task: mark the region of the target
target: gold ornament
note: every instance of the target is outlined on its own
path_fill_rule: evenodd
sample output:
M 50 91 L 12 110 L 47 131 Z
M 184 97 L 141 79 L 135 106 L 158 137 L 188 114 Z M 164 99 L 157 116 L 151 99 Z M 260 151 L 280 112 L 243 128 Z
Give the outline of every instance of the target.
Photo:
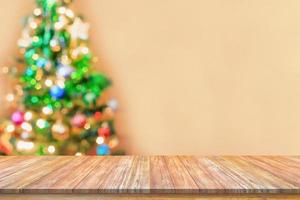
M 81 128 L 77 128 L 79 127 L 72 126 L 72 130 L 71 128 L 72 132 L 72 134 L 76 135 L 80 135 L 80 133 L 84 130 Z
M 119 141 L 117 137 L 115 137 L 111 139 L 108 144 L 111 149 L 115 148 L 119 143 Z
M 51 129 L 53 138 L 57 139 L 58 140 L 66 140 L 69 136 L 69 127 L 61 122 L 62 121 L 58 121 L 54 123 Z

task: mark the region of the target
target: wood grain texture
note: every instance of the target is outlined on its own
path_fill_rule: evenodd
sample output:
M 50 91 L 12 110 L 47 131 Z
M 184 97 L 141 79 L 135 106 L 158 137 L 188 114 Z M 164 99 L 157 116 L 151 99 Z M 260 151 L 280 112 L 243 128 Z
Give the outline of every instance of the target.
M 0 195 L 0 199 L 5 194 L 33 194 L 37 195 L 41 194 L 74 194 L 78 195 L 93 194 L 111 194 L 120 193 L 127 194 L 154 195 L 158 193 L 168 195 L 177 194 L 204 195 L 217 195 L 216 198 L 221 194 L 234 195 L 288 195 L 295 194 L 300 200 L 300 156 L 294 156 L 198 156 L 119 156 L 109 157 L 86 156 L 78 157 L 60 156 L 46 157 L 0 157 Z M 16 198 L 12 195 L 6 197 Z
M 40 195 L 28 194 L 0 194 L 0 200 L 51 200 L 55 199 L 62 200 L 174 200 L 178 199 L 183 200 L 299 200 L 299 195 L 282 195 L 278 194 L 274 195 L 270 194 L 264 195 L 265 194 L 255 195 L 228 195 L 224 194 L 214 195 L 213 194 L 209 195 L 205 195 L 201 194 L 202 195 L 180 194 L 155 194 L 157 195 L 149 194 L 148 195 L 142 194 L 93 194 L 49 194 L 45 195 L 39 194 Z

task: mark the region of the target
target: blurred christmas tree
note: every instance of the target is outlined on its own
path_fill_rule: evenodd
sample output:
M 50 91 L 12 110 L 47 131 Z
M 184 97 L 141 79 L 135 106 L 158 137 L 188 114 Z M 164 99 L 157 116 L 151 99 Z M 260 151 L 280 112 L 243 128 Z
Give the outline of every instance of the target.
M 7 155 L 31 154 L 36 155 L 78 155 L 89 154 L 106 155 L 116 153 L 115 149 L 118 144 L 118 140 L 113 125 L 113 116 L 117 106 L 117 101 L 111 100 L 106 102 L 101 94 L 111 84 L 105 75 L 93 72 L 90 68 L 94 60 L 87 45 L 89 25 L 83 22 L 82 18 L 75 15 L 68 7 L 72 0 L 36 0 L 37 7 L 33 10 L 33 14 L 27 17 L 21 38 L 18 43 L 22 56 L 18 60 L 25 70 L 15 70 L 11 68 L 3 68 L 4 73 L 13 75 L 17 81 L 13 92 L 7 95 L 6 100 L 11 102 L 14 110 L 9 120 L 3 120 L 0 132 L 0 153 Z

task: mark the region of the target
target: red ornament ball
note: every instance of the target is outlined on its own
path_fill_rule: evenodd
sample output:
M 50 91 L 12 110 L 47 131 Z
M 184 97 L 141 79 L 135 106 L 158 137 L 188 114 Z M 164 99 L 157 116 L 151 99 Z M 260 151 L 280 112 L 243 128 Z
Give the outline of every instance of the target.
M 17 111 L 13 113 L 11 117 L 12 122 L 17 125 L 21 125 L 24 121 L 24 112 L 18 111 Z
M 71 120 L 71 124 L 76 127 L 81 128 L 83 128 L 85 125 L 87 121 L 87 119 L 85 115 L 83 114 L 76 114 Z
M 102 117 L 102 113 L 98 111 L 94 113 L 94 119 L 98 121 L 99 119 L 100 121 Z
M 107 127 L 100 127 L 98 130 L 98 135 L 102 137 L 109 137 L 111 133 L 110 129 Z

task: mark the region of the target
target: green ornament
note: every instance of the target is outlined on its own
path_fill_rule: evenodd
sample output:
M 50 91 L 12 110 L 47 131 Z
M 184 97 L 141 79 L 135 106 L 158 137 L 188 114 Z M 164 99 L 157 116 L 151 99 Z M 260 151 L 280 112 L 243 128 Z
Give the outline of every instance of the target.
M 41 155 L 45 155 L 45 149 L 44 145 L 39 145 L 39 146 L 36 152 L 36 155 L 41 156 Z
M 31 99 L 31 103 L 33 104 L 37 104 L 39 102 L 39 98 L 36 96 L 32 96 Z

